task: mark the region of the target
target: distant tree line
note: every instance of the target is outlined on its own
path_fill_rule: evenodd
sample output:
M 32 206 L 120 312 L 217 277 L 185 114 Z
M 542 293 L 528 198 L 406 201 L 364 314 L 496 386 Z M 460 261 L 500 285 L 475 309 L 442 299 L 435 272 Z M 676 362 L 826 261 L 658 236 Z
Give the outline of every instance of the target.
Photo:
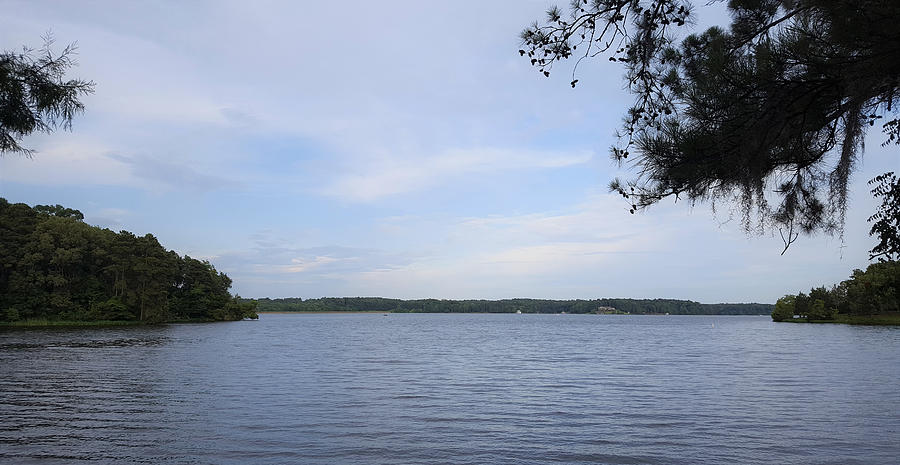
M 81 212 L 57 205 L 31 207 L 21 203 L 12 204 L 0 197 L 0 321 L 10 322 L 33 319 L 87 321 L 110 320 L 134 320 L 148 322 L 162 322 L 178 320 L 235 320 L 255 316 L 255 303 L 242 301 L 230 295 L 231 279 L 208 262 L 180 255 L 161 246 L 153 235 L 137 236 L 127 231 L 116 232 L 85 224 Z
M 870 264 L 865 271 L 854 270 L 850 278 L 828 289 L 823 286 L 811 289 L 808 294 L 801 292 L 796 295 L 787 295 L 778 300 L 772 313 L 773 321 L 784 321 L 797 317 L 809 320 L 832 320 L 841 315 L 882 315 L 900 311 L 900 261 L 886 261 Z
M 599 313 L 610 313 L 612 308 L 619 313 L 642 314 L 702 315 L 752 315 L 767 314 L 772 311 L 772 304 L 703 304 L 691 301 L 668 299 L 602 299 L 580 300 L 509 299 L 499 300 L 455 300 L 433 299 L 406 300 L 372 297 L 342 297 L 306 299 L 296 298 L 273 299 L 265 298 L 257 300 L 259 311 L 286 312 L 316 312 L 371 311 L 405 313 L 568 313 L 578 314 Z

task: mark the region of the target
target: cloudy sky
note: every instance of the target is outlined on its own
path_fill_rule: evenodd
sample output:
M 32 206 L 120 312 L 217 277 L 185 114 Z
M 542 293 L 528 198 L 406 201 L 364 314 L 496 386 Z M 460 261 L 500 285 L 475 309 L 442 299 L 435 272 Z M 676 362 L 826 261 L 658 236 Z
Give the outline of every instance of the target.
M 621 174 L 607 156 L 624 108 L 630 103 L 617 65 L 600 60 L 579 68 L 579 88 L 571 89 L 566 71 L 544 79 L 517 54 L 519 30 L 540 16 L 550 2 L 536 0 L 333 2 L 217 2 L 3 1 L 0 44 L 6 50 L 41 45 L 40 36 L 51 30 L 60 46 L 77 40 L 79 66 L 71 75 L 96 81 L 96 93 L 84 99 L 87 111 L 75 121 L 74 131 L 28 137 L 24 144 L 38 151 L 32 159 L 10 154 L 0 158 L 0 195 L 15 203 L 60 204 L 81 210 L 90 224 L 157 236 L 165 247 L 207 260 L 233 277 L 235 291 L 246 297 L 380 296 L 406 298 L 534 298 L 663 297 L 713 302 L 773 302 L 781 295 L 839 281 L 868 263 L 866 251 L 874 245 L 865 219 L 876 209 L 864 182 L 880 172 L 900 169 L 876 130 L 870 134 L 861 170 L 855 174 L 845 238 L 804 237 L 782 257 L 779 236 L 747 237 L 724 205 L 717 210 L 667 202 L 642 214 L 630 215 L 623 200 L 606 192 L 607 181 Z

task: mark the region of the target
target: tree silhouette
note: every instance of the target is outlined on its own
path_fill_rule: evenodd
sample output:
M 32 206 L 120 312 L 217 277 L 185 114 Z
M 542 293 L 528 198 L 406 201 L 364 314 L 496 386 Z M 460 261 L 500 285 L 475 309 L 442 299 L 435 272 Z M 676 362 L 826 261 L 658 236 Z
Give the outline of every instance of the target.
M 65 79 L 66 71 L 76 64 L 73 57 L 77 48 L 75 44 L 68 45 L 57 56 L 52 52 L 53 38 L 49 34 L 44 37 L 44 45 L 38 50 L 25 48 L 20 52 L 0 52 L 0 155 L 9 152 L 31 156 L 34 152 L 20 144 L 22 138 L 36 131 L 49 133 L 58 128 L 71 129 L 72 120 L 76 114 L 83 111 L 84 107 L 79 98 L 92 92 L 95 83 L 79 79 Z
M 570 83 L 575 87 L 578 61 L 602 55 L 625 65 L 625 79 L 636 100 L 627 113 L 612 155 L 617 162 L 630 165 L 637 171 L 633 179 L 612 181 L 609 188 L 629 200 L 632 214 L 669 197 L 696 202 L 732 201 L 739 207 L 746 232 L 780 230 L 786 248 L 802 233 L 842 231 L 847 205 L 848 183 L 862 149 L 866 129 L 884 119 L 885 144 L 900 143 L 900 120 L 896 117 L 900 98 L 900 3 L 895 0 L 730 0 L 728 6 L 731 17 L 729 28 L 716 27 L 678 39 L 679 29 L 692 21 L 692 7 L 686 0 L 574 0 L 567 16 L 558 8 L 549 9 L 545 22 L 532 24 L 521 36 L 525 47 L 518 51 L 546 76 L 562 59 L 577 58 Z
M 868 219 L 872 224 L 870 234 L 878 238 L 879 242 L 870 252 L 870 259 L 900 260 L 900 182 L 893 172 L 888 172 L 873 179 L 868 183 L 875 186 L 871 192 L 876 198 L 880 198 L 882 202 L 877 212 Z

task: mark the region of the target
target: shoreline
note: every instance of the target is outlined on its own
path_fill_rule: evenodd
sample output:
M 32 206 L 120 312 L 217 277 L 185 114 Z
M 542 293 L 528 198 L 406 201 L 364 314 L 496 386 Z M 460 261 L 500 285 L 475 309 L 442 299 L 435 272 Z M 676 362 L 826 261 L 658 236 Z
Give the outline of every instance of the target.
M 838 314 L 834 320 L 809 320 L 805 318 L 799 318 L 787 319 L 781 322 L 788 323 L 793 323 L 802 324 L 806 323 L 815 324 L 835 324 L 858 325 L 887 326 L 900 326 L 900 313 L 890 313 L 886 314 L 866 315 L 846 315 Z
M 151 324 L 142 321 L 122 320 L 99 320 L 95 321 L 75 320 L 57 320 L 31 319 L 12 322 L 4 322 L 0 323 L 0 329 L 5 328 L 32 328 L 55 327 L 100 327 L 131 326 L 147 325 Z
M 257 311 L 256 313 L 260 315 L 265 314 L 379 314 L 396 313 L 389 311 L 335 311 L 331 310 L 329 311 Z
M 4 329 L 53 328 L 92 327 L 98 328 L 105 327 L 140 326 L 155 326 L 175 324 L 187 324 L 210 323 L 238 321 L 243 320 L 216 320 L 206 319 L 184 320 L 178 320 L 159 322 L 152 322 L 129 320 L 61 320 L 30 319 L 11 322 L 0 322 L 0 330 Z
M 420 311 L 416 312 L 406 311 L 399 312 L 391 311 L 343 311 L 330 310 L 326 311 L 257 311 L 256 313 L 260 315 L 265 314 L 470 314 L 493 315 L 517 315 L 515 312 L 426 312 Z M 721 314 L 681 314 L 669 315 L 661 313 L 620 313 L 616 314 L 610 313 L 555 313 L 533 312 L 523 312 L 518 315 L 583 315 L 608 316 L 656 316 L 660 317 L 671 316 L 692 316 L 715 317 L 729 317 L 733 316 L 752 317 L 767 317 L 770 315 L 764 314 L 745 314 L 741 315 Z

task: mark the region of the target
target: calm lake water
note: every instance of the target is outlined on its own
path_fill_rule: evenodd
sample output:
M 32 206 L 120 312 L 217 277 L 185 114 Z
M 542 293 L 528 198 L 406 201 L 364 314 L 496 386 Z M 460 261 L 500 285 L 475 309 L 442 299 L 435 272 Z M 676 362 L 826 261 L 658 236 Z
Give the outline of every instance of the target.
M 21 464 L 133 463 L 166 464 L 799 464 L 898 464 L 900 449 L 900 328 L 775 324 L 767 317 L 426 314 L 362 314 L 286 315 L 265 314 L 256 322 L 91 329 L 0 331 L 0 463 Z

